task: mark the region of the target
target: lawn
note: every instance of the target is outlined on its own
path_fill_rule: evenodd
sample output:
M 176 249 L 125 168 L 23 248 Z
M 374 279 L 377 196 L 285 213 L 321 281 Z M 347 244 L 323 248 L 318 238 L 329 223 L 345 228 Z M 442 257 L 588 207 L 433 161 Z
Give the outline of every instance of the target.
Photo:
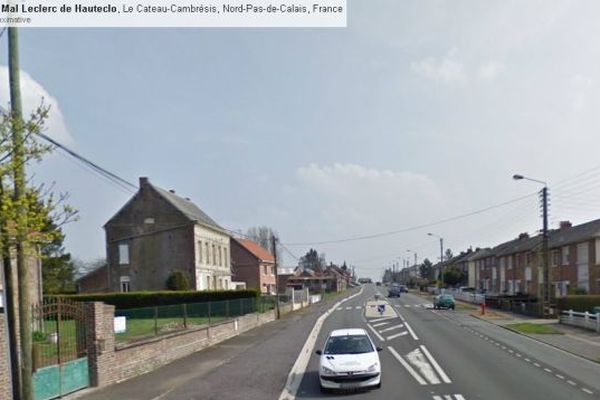
M 558 330 L 551 326 L 545 324 L 523 323 L 516 323 L 512 324 L 506 325 L 506 328 L 522 333 L 531 334 L 562 334 L 562 332 Z
M 477 310 L 478 308 L 477 306 L 460 302 L 456 302 L 455 305 L 457 310 Z
M 116 334 L 115 337 L 117 342 L 124 342 L 142 338 L 165 334 L 184 329 L 184 323 L 183 318 L 157 318 L 156 323 L 154 318 L 142 319 L 128 318 L 126 322 L 126 332 Z M 187 324 L 188 327 L 205 325 L 209 323 L 209 318 L 203 317 L 187 317 Z M 228 319 L 225 317 L 212 317 L 210 321 L 211 324 Z

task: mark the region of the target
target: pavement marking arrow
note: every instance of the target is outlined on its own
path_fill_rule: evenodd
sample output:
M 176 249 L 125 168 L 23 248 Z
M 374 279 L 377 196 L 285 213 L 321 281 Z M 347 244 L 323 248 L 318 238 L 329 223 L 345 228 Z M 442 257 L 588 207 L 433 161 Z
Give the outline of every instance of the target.
M 410 365 L 407 361 L 403 359 L 401 355 L 397 353 L 393 347 L 389 346 L 388 347 L 389 350 L 392 354 L 401 364 L 417 382 L 421 385 L 427 385 L 427 383 Z
M 406 355 L 408 361 L 420 371 L 421 375 L 425 377 L 428 382 L 433 385 L 440 384 L 441 382 L 435 372 L 432 366 L 428 361 L 426 357 L 421 351 L 421 349 L 417 348 L 411 352 Z

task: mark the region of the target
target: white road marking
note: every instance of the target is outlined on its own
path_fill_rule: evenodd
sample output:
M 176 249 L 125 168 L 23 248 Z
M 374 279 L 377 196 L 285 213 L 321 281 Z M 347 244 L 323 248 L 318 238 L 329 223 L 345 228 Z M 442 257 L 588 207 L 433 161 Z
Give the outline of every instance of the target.
M 394 348 L 390 346 L 387 347 L 392 354 L 413 377 L 420 385 L 427 385 L 427 383 L 410 365 L 406 360 L 404 360 L 400 354 L 398 354 Z
M 515 355 L 520 358 L 522 357 L 522 355 L 518 353 L 515 354 Z
M 385 340 L 371 325 L 367 324 L 368 328 L 370 328 L 373 333 L 382 341 L 386 341 Z
M 534 362 L 533 365 L 539 368 L 540 367 L 542 366 L 538 363 Z
M 421 349 L 430 362 L 433 366 L 438 374 L 445 383 L 451 383 L 451 381 L 449 378 L 428 350 L 424 345 L 420 345 Z
M 389 322 L 381 322 L 379 323 L 374 324 L 371 326 L 376 327 L 381 326 L 389 324 Z
M 336 309 L 339 311 L 343 310 L 343 307 L 340 307 Z
M 411 307 L 411 305 L 404 305 L 405 308 L 407 308 Z
M 455 394 L 455 396 L 456 400 L 465 400 L 465 398 L 460 394 Z
M 567 380 L 567 384 L 568 383 L 573 386 L 574 386 L 578 385 L 573 381 L 571 380 Z
M 547 368 L 544 368 L 544 372 L 545 371 L 549 373 L 553 373 L 553 371 Z
M 403 315 L 399 313 L 398 314 L 398 315 L 403 322 L 405 322 L 406 321 Z
M 294 400 L 307 367 L 309 360 L 312 355 L 320 330 L 326 318 L 337 308 L 343 303 L 353 298 L 362 294 L 364 287 L 361 287 L 360 291 L 346 298 L 339 301 L 318 318 L 288 375 L 286 384 L 279 397 L 279 400 Z
M 360 306 L 356 306 L 355 309 L 359 310 L 363 307 Z
M 403 332 L 387 337 L 387 339 L 388 341 L 396 338 L 402 336 L 407 335 L 408 333 L 407 331 L 403 331 Z
M 425 356 L 419 348 L 418 348 L 406 355 L 409 362 L 418 369 L 421 375 L 431 384 L 435 385 L 441 383 L 436 374 L 431 364 L 427 360 Z
M 351 307 L 346 307 L 346 310 L 350 310 L 353 308 Z
M 379 322 L 382 321 L 392 319 L 396 317 L 384 317 L 382 318 L 375 319 L 368 321 L 371 323 Z
M 582 391 L 586 392 L 588 394 L 593 395 L 593 392 L 590 390 L 586 388 L 583 388 Z
M 555 376 L 560 379 L 563 380 L 565 379 L 565 377 L 559 374 L 556 374 Z
M 531 360 L 527 358 L 524 359 L 524 360 L 529 363 L 530 361 L 531 363 Z
M 378 332 L 382 333 L 397 329 L 404 327 L 403 323 L 392 327 L 386 328 Z
M 405 325 L 407 329 L 410 333 L 414 340 L 419 340 L 419 339 L 414 332 L 410 326 L 406 321 L 405 324 Z

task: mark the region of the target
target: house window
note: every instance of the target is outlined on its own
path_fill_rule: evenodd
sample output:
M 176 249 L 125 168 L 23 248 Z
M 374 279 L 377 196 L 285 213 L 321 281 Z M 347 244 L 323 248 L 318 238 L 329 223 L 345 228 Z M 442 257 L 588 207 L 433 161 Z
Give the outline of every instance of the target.
M 532 263 L 533 258 L 533 254 L 530 252 L 528 254 L 527 252 L 526 258 L 526 262 L 528 266 Z
M 210 283 L 211 281 L 210 276 L 206 276 L 206 289 L 209 290 L 210 288 Z
M 125 243 L 122 243 L 118 245 L 119 265 L 127 265 L 130 263 L 129 250 L 129 244 Z
M 227 247 L 224 247 L 224 266 L 227 267 L 229 266 L 229 252 Z
M 512 269 L 513 265 L 513 260 L 512 256 L 509 256 L 508 259 L 508 269 Z
M 267 275 L 268 273 L 268 266 L 266 265 L 264 265 L 263 268 L 264 275 Z
M 562 265 L 568 265 L 569 263 L 570 257 L 569 248 L 568 246 L 564 246 L 562 249 Z
M 553 250 L 552 253 L 552 266 L 557 266 L 559 263 L 560 255 L 558 250 Z
M 600 264 L 600 239 L 596 239 L 595 242 L 595 264 Z
M 225 288 L 225 289 L 229 289 L 228 283 L 229 285 L 229 283 L 227 279 L 224 280 Z
M 130 277 L 128 276 L 121 276 L 120 279 L 120 291 L 125 293 L 130 292 Z
M 202 263 L 202 241 L 198 241 L 198 262 L 201 263 Z
M 206 263 L 206 264 L 210 264 L 210 251 L 209 253 L 210 248 L 208 243 L 205 243 L 205 253 L 206 259 L 205 257 Z
M 214 244 L 212 246 L 212 265 L 216 265 L 216 248 Z

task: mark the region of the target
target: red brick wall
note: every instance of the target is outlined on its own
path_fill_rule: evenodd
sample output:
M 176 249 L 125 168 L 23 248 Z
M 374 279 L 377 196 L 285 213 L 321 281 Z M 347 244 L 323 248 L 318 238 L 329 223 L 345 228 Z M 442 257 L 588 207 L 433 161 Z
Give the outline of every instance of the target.
M 9 359 L 8 336 L 4 311 L 0 311 L 0 400 L 8 400 L 12 399 L 12 391 Z

